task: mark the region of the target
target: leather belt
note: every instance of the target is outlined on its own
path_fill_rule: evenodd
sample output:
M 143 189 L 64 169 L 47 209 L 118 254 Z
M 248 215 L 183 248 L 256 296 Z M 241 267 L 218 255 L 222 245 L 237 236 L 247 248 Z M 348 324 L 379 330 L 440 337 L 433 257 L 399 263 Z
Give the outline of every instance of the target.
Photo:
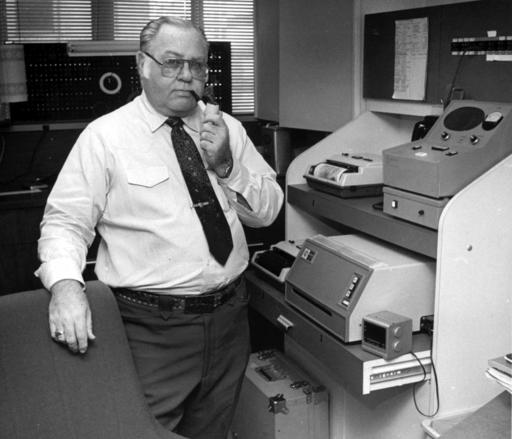
M 111 288 L 115 296 L 120 299 L 133 303 L 158 309 L 161 311 L 182 311 L 183 313 L 192 314 L 211 313 L 217 308 L 227 302 L 230 298 L 234 296 L 236 288 L 241 283 L 241 276 L 234 281 L 222 288 L 214 291 L 198 295 L 182 295 L 184 296 L 159 294 L 143 291 L 135 290 L 124 288 Z

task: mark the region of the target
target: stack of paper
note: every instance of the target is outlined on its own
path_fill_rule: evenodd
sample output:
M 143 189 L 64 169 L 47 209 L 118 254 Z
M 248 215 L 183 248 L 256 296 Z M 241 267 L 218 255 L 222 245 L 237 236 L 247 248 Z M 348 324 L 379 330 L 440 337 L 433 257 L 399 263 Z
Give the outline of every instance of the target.
M 502 357 L 498 357 L 488 361 L 489 368 L 487 369 L 486 374 L 487 377 L 495 381 L 501 385 L 510 393 L 512 393 L 512 354 L 508 354 Z

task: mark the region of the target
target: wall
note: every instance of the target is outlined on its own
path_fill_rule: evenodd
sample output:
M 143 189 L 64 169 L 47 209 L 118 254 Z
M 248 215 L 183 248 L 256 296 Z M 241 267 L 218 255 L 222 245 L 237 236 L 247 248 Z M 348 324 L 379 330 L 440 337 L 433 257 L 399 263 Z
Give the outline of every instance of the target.
M 279 107 L 280 125 L 288 127 L 332 131 L 353 118 L 352 90 L 353 84 L 352 40 L 353 12 L 351 1 L 325 0 L 315 3 L 305 0 L 280 0 L 280 18 L 279 39 L 280 49 L 279 72 Z
M 306 0 L 255 0 L 256 34 L 256 117 L 266 120 L 278 121 L 281 127 L 330 132 L 352 119 L 353 115 L 353 1 L 326 0 L 313 4 Z
M 279 118 L 279 1 L 273 0 L 255 0 L 255 32 L 256 36 L 255 47 L 255 54 L 256 58 L 255 69 L 256 82 L 255 87 L 255 116 L 261 119 L 277 122 Z
M 399 114 L 406 114 L 422 116 L 428 114 L 439 114 L 442 110 L 441 106 L 434 106 L 429 104 L 417 103 L 410 103 L 386 101 L 384 102 L 364 99 L 362 95 L 363 73 L 363 45 L 364 15 L 405 9 L 460 3 L 477 0 L 388 0 L 384 1 L 378 0 L 354 0 L 354 67 L 355 71 L 354 78 L 354 110 L 355 114 L 359 114 L 367 110 L 389 112 Z

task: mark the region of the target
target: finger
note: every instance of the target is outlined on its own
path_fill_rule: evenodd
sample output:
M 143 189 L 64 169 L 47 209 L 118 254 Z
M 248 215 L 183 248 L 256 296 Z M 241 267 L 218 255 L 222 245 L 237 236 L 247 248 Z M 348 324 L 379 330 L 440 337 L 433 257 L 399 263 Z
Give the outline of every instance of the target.
M 209 133 L 210 134 L 214 134 L 218 131 L 216 130 L 215 130 L 213 125 L 209 124 L 207 125 L 203 125 L 201 128 L 201 134 Z
M 203 119 L 203 123 L 205 124 L 209 123 L 214 125 L 218 125 L 222 122 L 219 122 L 222 120 L 222 116 L 218 114 L 208 114 L 210 115 L 206 115 Z
M 50 334 L 52 338 L 53 339 L 58 342 L 65 342 L 64 331 L 61 329 L 52 321 L 51 323 L 50 321 Z
M 64 340 L 68 347 L 72 352 L 77 353 L 78 351 L 78 343 L 74 328 L 72 324 L 65 326 L 65 327 L 63 331 L 64 333 Z
M 206 132 L 202 132 L 200 137 L 200 141 L 204 141 L 208 142 L 213 143 L 215 136 L 213 133 Z
M 84 354 L 87 350 L 88 341 L 87 332 L 87 328 L 86 319 L 84 315 L 84 318 L 75 324 L 75 332 L 77 343 L 77 348 L 80 353 Z
M 216 118 L 209 117 L 204 119 L 203 118 L 202 125 L 203 123 L 203 127 L 210 127 L 210 128 L 215 126 L 218 125 L 219 120 Z
M 88 339 L 93 340 L 96 338 L 93 332 L 92 323 L 92 318 L 90 309 L 88 308 L 86 312 L 87 333 L 87 335 Z
M 217 148 L 215 147 L 215 143 L 214 143 L 207 141 L 200 141 L 200 147 L 204 153 L 204 157 L 207 162 L 211 162 L 210 161 L 212 158 L 217 156 Z
M 65 333 L 65 338 L 64 342 L 68 347 L 71 352 L 76 353 L 78 352 L 78 342 L 77 342 L 75 334 L 71 335 L 66 335 Z

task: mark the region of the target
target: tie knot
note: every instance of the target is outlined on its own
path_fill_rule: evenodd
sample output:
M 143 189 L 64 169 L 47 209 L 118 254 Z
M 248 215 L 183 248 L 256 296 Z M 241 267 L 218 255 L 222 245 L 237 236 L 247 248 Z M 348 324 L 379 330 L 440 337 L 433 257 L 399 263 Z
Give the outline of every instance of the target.
M 168 118 L 165 123 L 171 127 L 171 128 L 183 126 L 183 122 L 181 118 L 174 116 Z

